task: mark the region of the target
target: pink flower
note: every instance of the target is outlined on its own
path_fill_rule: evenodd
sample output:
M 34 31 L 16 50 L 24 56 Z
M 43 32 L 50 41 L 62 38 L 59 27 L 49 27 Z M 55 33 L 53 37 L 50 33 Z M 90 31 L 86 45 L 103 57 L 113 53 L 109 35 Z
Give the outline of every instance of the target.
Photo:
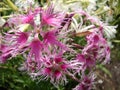
M 92 58 L 92 60 L 97 60 L 101 61 L 104 60 L 105 57 L 105 61 L 103 62 L 108 62 L 110 59 L 110 50 L 108 45 L 106 41 L 103 37 L 103 36 L 100 31 L 96 31 L 87 36 L 87 44 L 82 51 L 83 56 L 84 55 Z
M 21 54 L 26 51 L 27 45 L 26 45 L 29 35 L 28 33 L 24 32 L 17 32 L 13 34 L 6 34 L 4 37 L 5 43 L 0 47 L 2 47 L 1 52 L 2 52 L 1 55 L 2 60 L 4 60 L 4 61 L 11 57 L 14 57 L 18 55 L 19 54 Z
M 81 83 L 76 86 L 73 90 L 91 90 L 93 86 L 94 82 L 94 77 L 93 76 L 87 77 L 89 76 L 84 76 L 83 78 L 82 76 L 82 80 Z
M 30 11 L 26 13 L 28 14 L 21 15 L 23 14 L 14 15 L 9 19 L 8 19 L 7 23 L 9 23 L 7 24 L 11 26 L 11 27 L 20 25 L 21 24 L 27 24 L 25 23 L 29 24 L 34 25 L 34 17 L 41 12 L 41 8 L 36 8 L 34 12 L 30 10 Z
M 25 24 L 26 23 L 33 24 L 34 22 L 34 15 L 32 14 L 27 14 L 29 15 L 22 16 L 21 20 L 22 18 L 22 23 Z
M 107 63 L 110 59 L 110 50 L 108 45 L 106 41 L 103 37 L 103 36 L 100 31 L 97 31 L 97 30 L 91 33 L 91 34 L 86 37 L 87 43 L 85 47 L 83 48 L 82 53 L 77 55 L 76 59 L 80 62 L 83 63 L 83 72 L 86 68 L 90 68 L 94 66 L 95 66 L 96 62 L 100 62 L 103 61 L 103 63 Z
M 68 63 L 63 57 L 62 59 L 61 55 L 56 55 L 48 54 L 50 55 L 46 55 L 42 56 L 41 61 L 41 67 L 36 67 L 36 72 L 37 70 L 36 74 L 35 72 L 30 74 L 32 75 L 30 76 L 37 77 L 41 76 L 41 80 L 46 80 L 50 79 L 50 82 L 54 85 L 55 85 L 56 88 L 58 84 L 63 84 L 67 83 L 67 80 L 66 75 L 69 71 L 70 68 L 71 70 L 71 66 L 69 65 L 69 61 Z M 39 63 L 35 64 L 38 66 L 37 64 Z
M 69 67 L 67 64 L 67 63 L 63 58 L 59 57 L 54 57 L 56 58 L 49 58 L 49 60 L 46 60 L 44 61 L 45 65 L 44 63 L 45 67 L 43 69 L 43 75 L 44 75 L 50 78 L 52 83 L 54 84 L 55 82 L 56 84 L 61 82 L 62 80 L 62 84 L 64 80 L 66 83 L 66 78 L 65 73 Z
M 23 44 L 27 42 L 29 35 L 27 32 L 18 32 L 16 36 L 17 36 L 16 39 L 17 40 L 17 44 Z
M 38 61 L 40 58 L 41 51 L 43 47 L 43 45 L 39 39 L 38 38 L 34 38 L 36 39 L 33 39 L 29 46 L 30 50 L 31 49 L 29 53 L 30 57 L 34 56 L 36 61 Z
M 57 34 L 57 30 L 52 30 L 47 32 L 46 32 L 43 38 L 43 42 L 47 45 L 52 44 L 50 45 L 55 45 L 65 50 L 66 50 L 66 46 L 59 41 L 58 42 L 58 38 L 56 34 Z
M 62 14 L 58 13 L 54 13 L 54 9 L 52 4 L 51 6 L 46 9 L 48 10 L 43 10 L 42 13 L 42 18 L 41 16 L 42 21 L 42 25 L 48 25 L 56 27 L 59 27 L 60 25 L 60 23 L 62 19 Z
M 8 47 L 9 47 L 13 50 L 14 54 L 16 51 L 16 55 L 17 53 L 21 54 L 19 53 L 24 52 L 24 49 L 26 52 L 26 47 L 29 47 L 27 46 L 27 42 L 29 35 L 29 33 L 25 32 L 16 32 L 14 35 L 14 37 L 12 34 L 8 35 L 7 39 L 8 37 L 9 39 L 7 40 L 10 40 L 10 44 L 11 43 Z M 12 38 L 10 38 L 10 37 L 11 37 Z M 8 41 L 8 42 L 9 42 L 9 41 Z
M 85 76 L 86 74 L 86 69 L 90 71 L 95 66 L 97 62 L 101 62 L 106 63 L 110 60 L 110 49 L 103 34 L 103 27 L 100 21 L 91 16 L 82 10 L 77 13 L 81 14 L 84 18 L 83 22 L 81 17 L 79 22 L 82 24 L 77 24 L 76 20 L 72 18 L 75 14 L 74 12 L 70 14 L 69 14 L 54 12 L 54 8 L 51 4 L 47 9 L 37 8 L 33 10 L 33 8 L 27 12 L 26 11 L 27 14 L 23 14 L 16 15 L 9 19 L 7 23 L 10 24 L 7 26 L 13 29 L 11 30 L 10 30 L 6 33 L 3 32 L 4 36 L 0 36 L 2 40 L 0 38 L 0 63 L 3 63 L 7 61 L 5 60 L 18 56 L 16 55 L 21 55 L 25 57 L 26 58 L 23 69 L 28 71 L 29 75 L 35 79 L 38 78 L 41 80 L 50 80 L 51 83 L 56 87 L 58 87 L 58 83 L 63 85 L 67 83 L 67 79 L 68 77 L 80 83 L 72 90 L 91 90 L 93 82 L 93 78 L 91 77 Z M 79 43 L 80 42 L 76 39 L 80 39 L 82 38 L 77 38 L 71 37 L 74 31 L 71 27 L 70 25 L 72 21 L 73 19 L 75 25 L 72 26 L 77 26 L 79 30 L 82 26 L 83 24 L 83 31 L 88 29 L 89 30 L 90 28 L 91 33 L 87 34 L 85 34 L 86 38 L 86 45 L 81 48 L 82 47 L 77 44 L 76 47 L 79 47 L 80 50 L 77 50 L 77 48 L 74 48 L 71 43 Z M 26 24 L 25 28 L 30 26 L 32 30 L 23 30 L 19 27 L 23 26 L 20 24 Z M 85 28 L 86 24 L 93 24 Z M 95 25 L 99 25 L 99 27 L 97 26 Z M 87 21 L 88 23 L 85 22 Z
M 77 70 L 81 68 L 82 69 L 80 66 L 81 66 L 81 63 L 78 62 L 73 60 L 74 61 L 69 61 L 65 60 L 62 56 L 64 55 L 60 54 L 56 55 L 56 53 L 51 53 L 50 55 L 50 52 L 47 56 L 47 54 L 42 56 L 41 59 L 41 63 L 40 61 L 41 66 L 38 66 L 39 62 L 36 62 L 35 71 L 38 71 L 36 72 L 31 73 L 31 76 L 36 78 L 37 77 L 41 77 L 40 81 L 41 80 L 46 80 L 50 79 L 50 81 L 56 88 L 58 84 L 66 84 L 67 82 L 67 80 L 66 75 L 71 76 L 74 78 L 74 76 Z M 32 66 L 31 64 L 30 66 Z M 71 73 L 72 72 L 74 73 Z
M 21 24 L 27 24 L 25 23 L 33 25 L 34 23 L 34 16 L 36 15 L 32 14 L 27 14 L 25 15 L 16 15 L 9 19 L 8 21 L 8 25 L 12 26 L 11 27 L 20 25 Z
M 11 52 L 10 48 L 9 50 L 7 46 L 1 44 L 0 47 L 0 53 L 1 51 L 0 56 L 0 63 L 4 63 L 8 60 L 7 59 L 11 57 Z
M 39 70 L 41 68 L 42 64 L 41 62 L 43 61 L 41 61 L 42 53 L 43 45 L 41 41 L 39 39 L 39 37 L 38 39 L 35 35 L 35 37 L 30 43 L 28 49 L 30 49 L 29 53 L 26 55 L 27 61 L 26 59 L 25 66 L 24 67 L 30 72 L 32 73 Z
M 82 65 L 82 71 L 85 71 L 87 67 L 88 68 L 89 68 L 95 65 L 95 61 L 96 63 L 95 59 L 90 56 L 85 55 L 81 54 L 78 54 L 76 60 L 77 58 L 78 62 L 84 63 Z
M 12 27 L 14 26 L 18 26 L 18 25 L 22 24 L 22 16 L 20 15 L 14 15 L 13 17 L 7 20 L 8 25 Z

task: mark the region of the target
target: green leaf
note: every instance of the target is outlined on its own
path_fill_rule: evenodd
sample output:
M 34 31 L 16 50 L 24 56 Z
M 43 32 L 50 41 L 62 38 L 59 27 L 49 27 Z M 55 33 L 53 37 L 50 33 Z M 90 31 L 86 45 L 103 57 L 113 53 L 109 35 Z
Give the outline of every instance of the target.
M 6 0 L 7 3 L 9 7 L 11 7 L 13 10 L 18 11 L 18 9 L 16 5 L 15 6 L 11 0 Z
M 0 12 L 2 12 L 7 11 L 12 9 L 10 8 L 0 8 Z
M 120 40 L 114 40 L 111 42 L 120 43 Z
M 111 73 L 106 67 L 101 64 L 100 65 L 96 65 L 97 68 L 100 69 L 108 75 L 109 75 L 110 78 L 112 78 L 112 74 Z
M 24 83 L 24 80 L 20 79 L 15 79 L 14 81 L 18 83 Z

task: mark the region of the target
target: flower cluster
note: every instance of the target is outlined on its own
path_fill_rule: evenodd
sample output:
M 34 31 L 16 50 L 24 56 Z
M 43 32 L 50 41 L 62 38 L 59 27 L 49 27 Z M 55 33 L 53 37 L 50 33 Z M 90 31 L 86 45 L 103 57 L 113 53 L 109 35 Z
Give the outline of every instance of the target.
M 0 36 L 2 38 L 0 42 L 0 63 L 4 63 L 9 59 L 15 57 L 18 55 L 24 56 L 25 60 L 25 61 L 22 67 L 26 70 L 33 79 L 46 80 L 50 80 L 50 82 L 56 86 L 60 84 L 66 84 L 68 81 L 68 77 L 73 78 L 71 79 L 75 80 L 80 83 L 74 90 L 90 90 L 92 86 L 93 82 L 93 77 L 90 78 L 86 76 L 85 72 L 88 68 L 89 72 L 90 72 L 93 67 L 99 62 L 100 63 L 107 63 L 110 59 L 110 49 L 105 38 L 104 37 L 104 25 L 102 22 L 95 18 L 89 15 L 85 12 L 81 10 L 77 12 L 66 13 L 64 12 L 56 12 L 54 11 L 54 7 L 55 6 L 51 5 L 47 8 L 46 8 L 38 7 L 40 8 L 31 9 L 24 14 L 12 15 L 14 16 L 9 19 L 8 18 L 7 25 L 11 29 L 7 32 L 3 32 L 3 35 Z M 80 36 L 85 37 L 86 46 L 85 44 L 82 48 L 77 48 L 80 46 L 74 39 L 74 37 L 78 36 L 82 37 Z M 74 21 L 76 13 L 81 19 L 78 26 L 76 26 L 74 25 L 75 19 Z M 83 30 L 84 31 L 79 31 L 83 27 L 90 30 L 87 31 Z M 73 47 L 73 43 L 77 44 L 78 46 Z M 76 27 L 74 29 L 72 26 L 72 24 Z

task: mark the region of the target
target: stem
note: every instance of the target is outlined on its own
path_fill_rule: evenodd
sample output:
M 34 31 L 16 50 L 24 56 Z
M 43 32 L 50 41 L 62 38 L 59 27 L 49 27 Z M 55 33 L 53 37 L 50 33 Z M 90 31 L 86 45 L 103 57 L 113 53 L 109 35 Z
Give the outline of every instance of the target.
M 4 66 L 0 66 L 0 69 L 8 69 L 8 67 Z
M 85 47 L 78 45 L 80 44 L 72 43 L 73 46 L 79 49 L 83 49 Z
M 0 8 L 0 12 L 2 12 L 7 11 L 12 9 L 10 8 Z
M 17 5 L 16 7 L 11 0 L 6 0 L 8 5 L 13 9 L 13 10 L 18 11 Z
M 11 15 L 7 16 L 2 16 L 3 19 L 4 17 L 4 19 L 12 17 Z
M 80 83 L 80 80 L 74 76 L 70 73 L 68 73 L 66 74 L 74 80 Z

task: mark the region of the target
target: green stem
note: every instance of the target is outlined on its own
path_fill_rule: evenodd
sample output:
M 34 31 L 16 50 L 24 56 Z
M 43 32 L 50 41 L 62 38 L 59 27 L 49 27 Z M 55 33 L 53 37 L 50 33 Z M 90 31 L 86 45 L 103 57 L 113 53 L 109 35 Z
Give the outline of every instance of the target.
M 12 9 L 10 8 L 0 8 L 0 12 L 2 12 L 7 11 Z
M 9 8 L 10 6 L 13 10 L 18 11 L 17 5 L 16 7 L 11 0 L 6 0 L 8 5 L 9 5 Z

